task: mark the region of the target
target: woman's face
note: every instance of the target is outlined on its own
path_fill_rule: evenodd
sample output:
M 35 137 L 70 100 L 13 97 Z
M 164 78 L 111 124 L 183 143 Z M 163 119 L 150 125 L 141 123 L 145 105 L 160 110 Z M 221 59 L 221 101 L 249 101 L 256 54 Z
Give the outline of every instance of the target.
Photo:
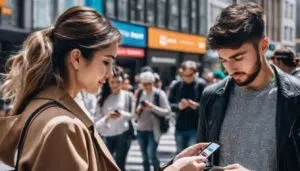
M 79 65 L 79 69 L 76 70 L 76 84 L 78 84 L 80 90 L 84 90 L 92 94 L 94 94 L 99 93 L 102 87 L 106 80 L 112 76 L 112 66 L 117 54 L 118 44 L 119 43 L 114 43 L 107 48 L 102 50 L 96 51 L 95 52 L 91 60 L 92 61 L 89 61 L 83 58 L 81 64 Z
M 121 77 L 111 77 L 109 80 L 109 85 L 112 92 L 112 93 L 116 93 L 120 91 L 122 88 L 122 84 L 123 86 L 122 81 L 123 81 Z

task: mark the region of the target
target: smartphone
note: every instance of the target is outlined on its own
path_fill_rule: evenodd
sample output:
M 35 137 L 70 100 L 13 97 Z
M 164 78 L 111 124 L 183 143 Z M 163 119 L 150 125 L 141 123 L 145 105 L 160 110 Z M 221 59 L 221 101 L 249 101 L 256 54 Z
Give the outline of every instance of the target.
M 142 99 L 141 104 L 143 107 L 147 105 L 146 104 L 145 100 L 143 100 Z
M 215 151 L 219 149 L 220 145 L 216 143 L 212 143 L 214 142 L 211 143 L 200 152 L 199 155 L 207 158 L 211 156 Z

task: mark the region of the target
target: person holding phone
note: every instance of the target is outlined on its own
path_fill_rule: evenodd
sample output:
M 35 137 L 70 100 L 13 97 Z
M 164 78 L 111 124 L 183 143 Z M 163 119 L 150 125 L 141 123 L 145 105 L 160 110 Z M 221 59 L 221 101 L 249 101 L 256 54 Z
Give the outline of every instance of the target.
M 115 65 L 114 70 L 114 74 L 104 85 L 102 89 L 101 94 L 94 118 L 96 128 L 100 134 L 103 138 L 109 150 L 114 157 L 115 160 L 121 170 L 124 171 L 125 169 L 126 158 L 131 144 L 132 139 L 130 127 L 132 124 L 131 119 L 133 115 L 134 111 L 135 101 L 132 93 L 124 90 L 122 90 L 124 82 L 124 76 L 123 69 Z
M 172 84 L 169 93 L 169 100 L 172 110 L 172 111 L 176 113 L 176 123 L 175 138 L 176 142 L 177 152 L 178 153 L 187 147 L 191 145 L 196 143 L 196 137 L 198 122 L 198 118 L 199 100 L 200 102 L 202 92 L 205 86 L 205 82 L 202 78 L 197 78 L 198 68 L 197 64 L 193 61 L 186 61 L 182 63 L 182 64 L 179 70 L 181 74 L 182 80 L 176 81 Z
M 233 4 L 222 10 L 220 16 L 210 30 L 208 37 L 208 43 L 210 47 L 218 52 L 220 61 L 229 76 L 221 81 L 206 88 L 203 92 L 200 103 L 198 132 L 197 139 L 198 142 L 212 141 L 218 142 L 221 146 L 220 151 L 215 153 L 211 158 L 212 165 L 227 166 L 225 170 L 232 170 L 239 171 L 243 170 L 274 171 L 293 171 L 300 170 L 300 136 L 299 132 L 300 128 L 300 81 L 296 78 L 284 72 L 275 66 L 269 64 L 265 57 L 265 54 L 269 46 L 269 42 L 265 32 L 265 18 L 263 8 L 257 4 L 253 3 L 247 3 L 245 4 Z

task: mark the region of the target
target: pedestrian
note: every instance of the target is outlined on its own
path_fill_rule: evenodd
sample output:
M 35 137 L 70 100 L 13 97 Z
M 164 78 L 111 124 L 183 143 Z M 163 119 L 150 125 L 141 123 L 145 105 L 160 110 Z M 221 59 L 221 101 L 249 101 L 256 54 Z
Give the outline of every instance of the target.
M 143 88 L 138 93 L 136 102 L 137 104 L 136 114 L 137 122 L 136 129 L 137 127 L 137 138 L 139 143 L 143 158 L 143 166 L 145 171 L 150 171 L 150 159 L 155 171 L 159 168 L 160 161 L 157 157 L 157 149 L 161 133 L 160 127 L 161 125 L 159 117 L 164 117 L 170 114 L 170 108 L 166 94 L 161 90 L 154 87 L 155 78 L 153 72 L 147 71 L 140 74 L 140 80 Z
M 162 89 L 162 82 L 159 74 L 158 73 L 154 73 L 155 82 L 154 83 L 155 88 L 160 89 Z
M 122 69 L 118 67 L 115 68 L 113 77 L 109 78 L 108 82 L 104 84 L 99 102 L 97 108 L 95 116 L 95 126 L 98 131 L 102 136 L 109 150 L 113 156 L 117 164 L 122 171 L 126 170 L 125 169 L 126 158 L 130 147 L 134 132 L 132 123 L 131 119 L 135 110 L 134 98 L 132 93 L 122 89 L 124 78 Z
M 70 171 L 115 171 L 119 170 L 106 146 L 95 130 L 92 119 L 77 105 L 73 98 L 82 90 L 95 94 L 112 74 L 112 65 L 117 55 L 117 51 L 121 36 L 119 31 L 113 27 L 109 21 L 97 13 L 94 9 L 82 6 L 77 6 L 69 9 L 59 16 L 54 26 L 32 33 L 24 42 L 22 50 L 11 58 L 8 64 L 10 69 L 6 75 L 4 83 L 1 87 L 4 97 L 13 101 L 13 108 L 9 115 L 0 116 L 0 161 L 20 171 L 28 170 L 35 171 L 41 170 L 46 171 Z M 180 170 L 202 170 L 205 166 L 203 157 L 191 157 L 208 144 L 198 144 L 180 153 L 163 171 Z
M 282 70 L 283 71 L 292 75 L 298 78 L 300 78 L 300 67 L 297 67 L 297 61 L 295 52 L 291 49 L 286 47 L 282 48 L 281 48 L 275 51 L 273 56 L 271 57 L 272 63 Z
M 200 103 L 199 123 L 197 141 L 211 141 L 218 142 L 221 146 L 220 151 L 214 154 L 210 161 L 214 165 L 224 166 L 235 163 L 240 163 L 225 167 L 225 170 L 245 171 L 250 170 L 279 171 L 291 171 L 300 170 L 300 143 L 299 139 L 300 121 L 299 115 L 300 107 L 300 81 L 267 62 L 265 54 L 268 49 L 269 41 L 265 34 L 265 25 L 263 8 L 254 3 L 248 3 L 244 4 L 233 4 L 222 10 L 219 18 L 214 26 L 209 30 L 208 41 L 209 47 L 217 51 L 219 55 L 220 61 L 229 76 L 217 83 L 206 88 L 203 93 Z
M 131 92 L 135 91 L 133 89 L 133 88 L 132 84 L 131 86 L 130 76 L 126 73 L 124 75 L 124 79 L 123 88 L 121 89 Z
M 196 138 L 198 122 L 198 114 L 199 104 L 202 92 L 205 86 L 205 82 L 201 80 L 196 78 L 197 72 L 197 64 L 192 61 L 184 61 L 180 67 L 182 79 L 177 81 L 173 83 L 170 89 L 169 97 L 169 101 L 171 105 L 173 113 L 176 113 L 176 121 L 175 138 L 176 142 L 177 152 L 178 153 L 189 146 L 196 143 Z

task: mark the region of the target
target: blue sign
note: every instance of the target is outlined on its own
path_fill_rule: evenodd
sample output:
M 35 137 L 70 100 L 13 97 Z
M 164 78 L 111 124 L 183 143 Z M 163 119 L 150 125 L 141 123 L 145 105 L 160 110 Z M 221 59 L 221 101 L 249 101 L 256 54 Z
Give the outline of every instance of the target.
M 112 24 L 121 32 L 122 36 L 122 45 L 125 45 L 137 47 L 146 47 L 146 27 L 132 24 L 123 22 L 113 21 L 112 20 Z
M 104 8 L 103 1 L 104 0 L 85 0 L 85 5 L 93 8 L 99 13 L 103 15 Z

